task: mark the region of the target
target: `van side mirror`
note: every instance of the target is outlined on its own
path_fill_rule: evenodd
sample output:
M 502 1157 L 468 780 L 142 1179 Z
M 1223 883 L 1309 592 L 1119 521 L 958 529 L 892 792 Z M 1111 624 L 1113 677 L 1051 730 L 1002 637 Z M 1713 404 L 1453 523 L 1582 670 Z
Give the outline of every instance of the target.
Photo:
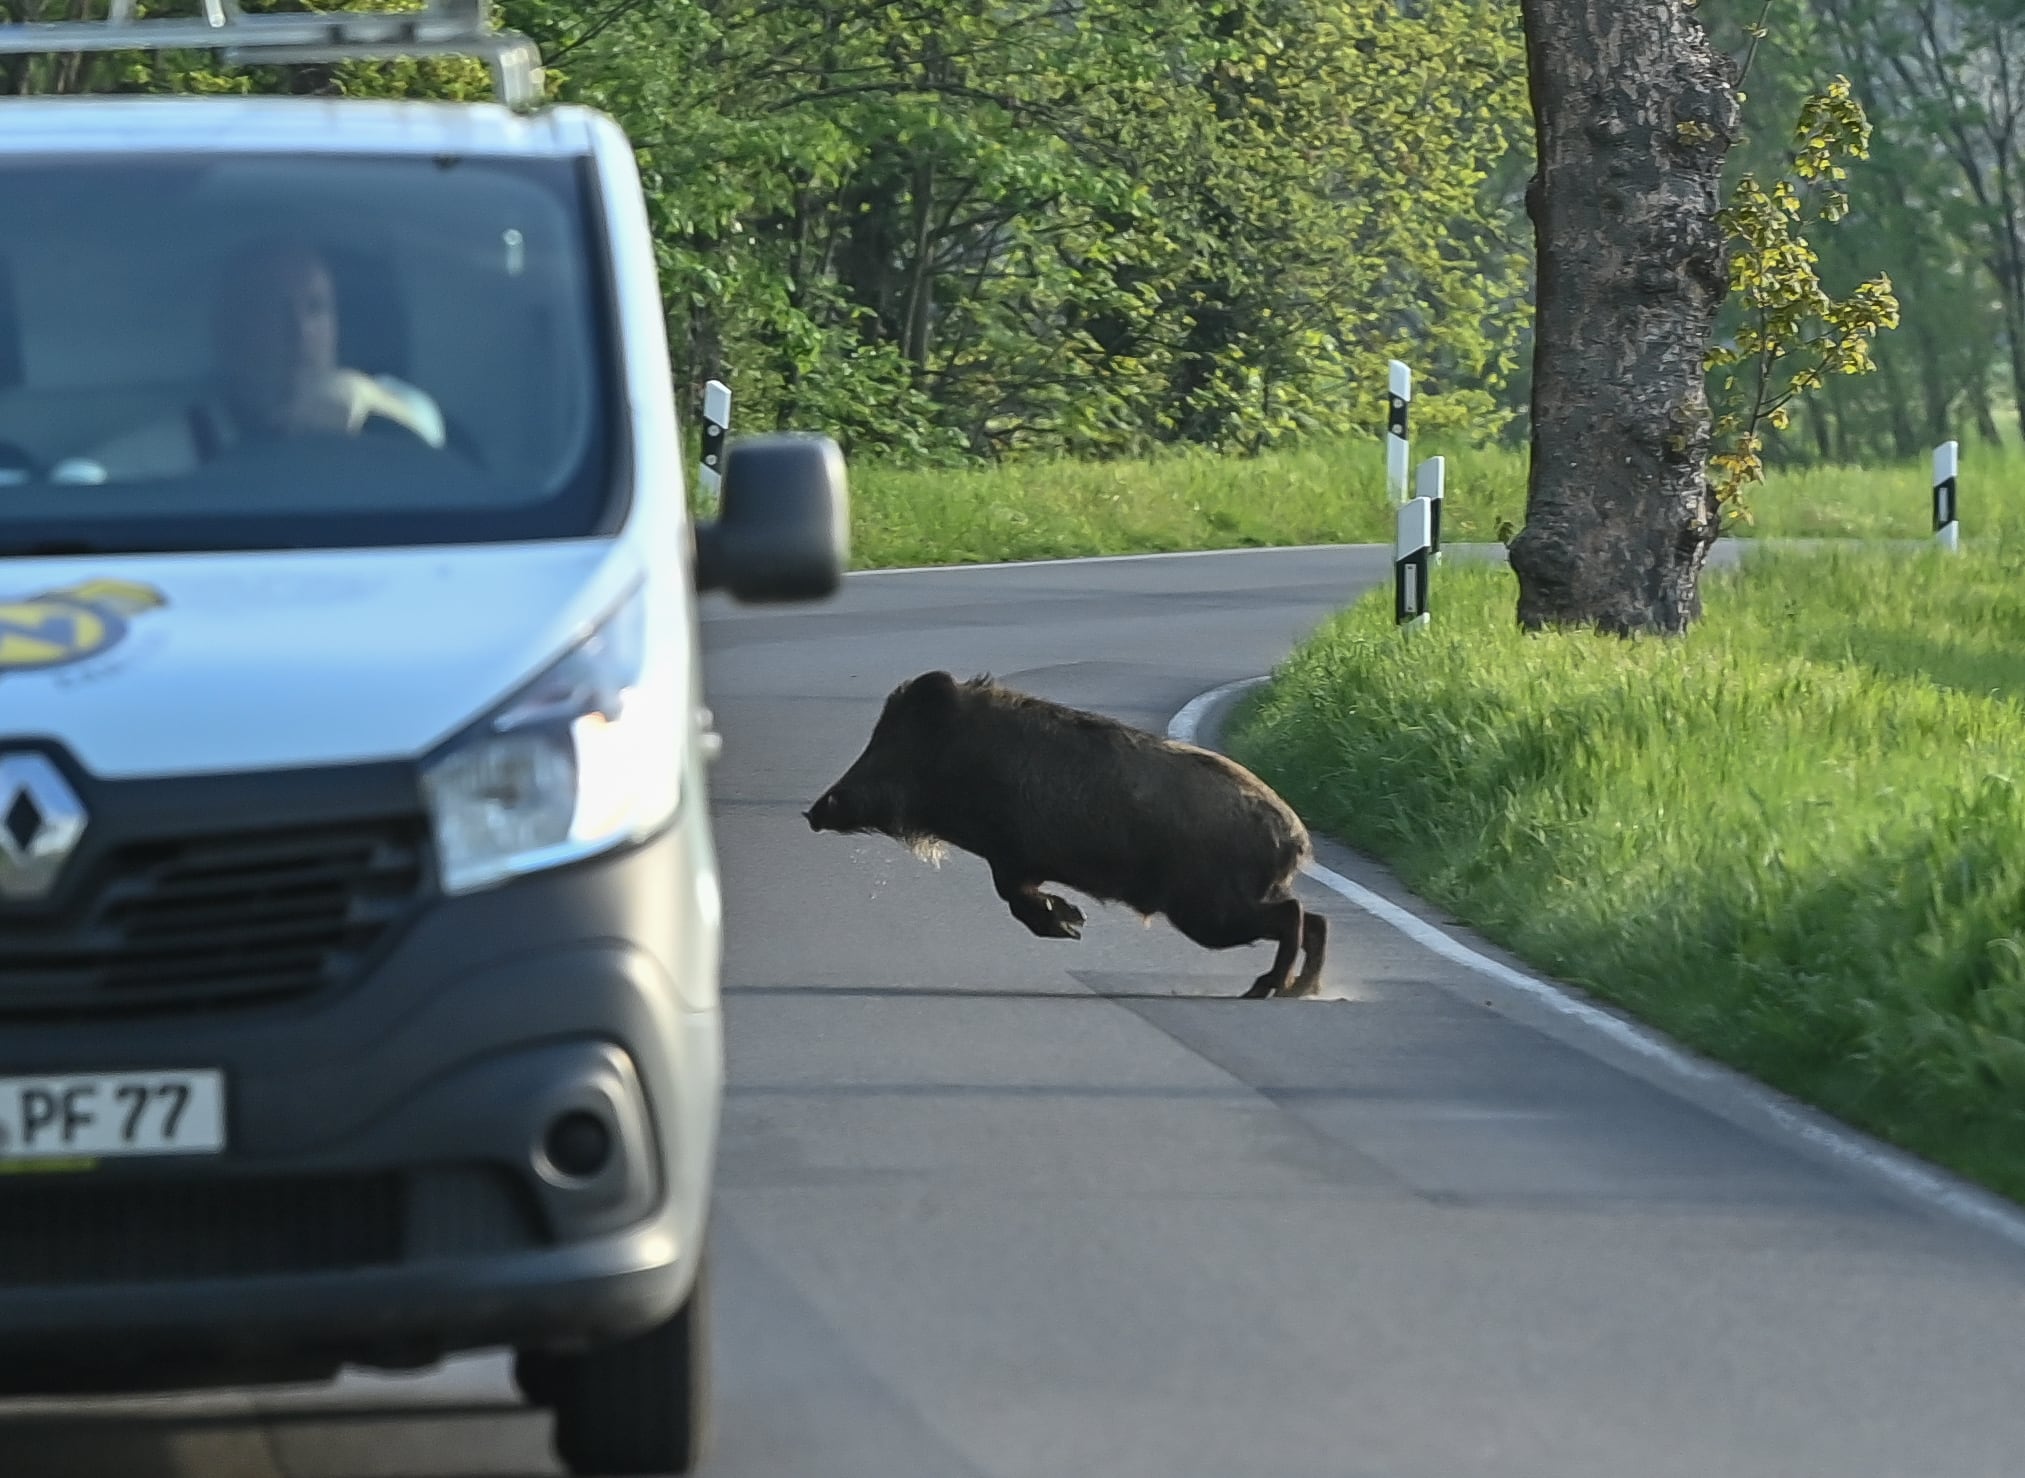
M 847 561 L 849 541 L 848 498 L 843 454 L 832 438 L 816 434 L 778 433 L 742 438 L 726 447 L 723 464 L 718 518 L 695 526 L 695 576 L 698 593 L 721 590 L 740 602 L 761 603 L 822 599 L 838 590 Z

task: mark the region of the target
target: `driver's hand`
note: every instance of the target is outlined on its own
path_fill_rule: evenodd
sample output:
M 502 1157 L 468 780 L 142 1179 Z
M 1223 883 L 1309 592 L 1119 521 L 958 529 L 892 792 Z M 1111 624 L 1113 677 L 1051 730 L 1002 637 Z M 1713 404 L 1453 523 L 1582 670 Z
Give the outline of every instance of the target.
M 371 416 L 378 415 L 400 424 L 432 446 L 440 445 L 441 432 L 418 416 L 416 407 L 372 378 L 358 371 L 340 368 L 310 383 L 300 394 L 292 410 L 293 424 L 300 430 L 357 435 Z
M 298 393 L 288 412 L 287 423 L 298 432 L 355 433 L 365 418 L 359 384 L 365 378 L 349 371 L 339 370 L 307 382 Z

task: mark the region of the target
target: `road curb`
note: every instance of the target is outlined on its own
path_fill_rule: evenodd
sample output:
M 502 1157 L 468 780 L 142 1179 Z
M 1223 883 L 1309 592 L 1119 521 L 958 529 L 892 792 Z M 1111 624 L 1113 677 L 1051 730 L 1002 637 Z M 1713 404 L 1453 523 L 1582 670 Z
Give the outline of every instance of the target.
M 1453 964 L 1472 970 L 1492 993 L 1488 1004 L 1765 1138 L 1791 1147 L 1813 1159 L 1855 1171 L 1905 1204 L 1969 1224 L 2025 1251 L 2025 1213 L 2011 1201 L 1910 1153 L 1875 1138 L 1724 1064 L 1699 1056 L 1650 1027 L 1575 990 L 1493 958 L 1487 941 L 1481 949 L 1424 916 L 1431 908 L 1394 883 L 1408 903 L 1393 901 L 1326 864 L 1324 853 L 1355 854 L 1318 836 L 1316 860 L 1302 869 L 1311 880 Z M 1233 705 L 1245 692 L 1271 681 L 1267 675 L 1232 681 L 1197 695 L 1174 714 L 1167 727 L 1167 737 L 1221 751 L 1222 732 Z

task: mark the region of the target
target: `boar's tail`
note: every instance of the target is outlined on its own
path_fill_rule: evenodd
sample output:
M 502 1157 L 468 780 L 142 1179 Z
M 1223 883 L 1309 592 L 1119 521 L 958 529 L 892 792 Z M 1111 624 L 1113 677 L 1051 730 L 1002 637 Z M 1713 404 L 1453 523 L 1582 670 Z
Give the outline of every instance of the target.
M 1304 864 L 1313 860 L 1314 853 L 1311 835 L 1301 817 L 1287 801 L 1267 788 L 1279 814 L 1280 827 L 1278 833 L 1277 860 L 1281 869 L 1281 876 L 1289 883 Z
M 1278 860 L 1282 877 L 1290 882 L 1299 869 L 1314 858 L 1311 840 L 1306 828 L 1298 823 L 1281 841 Z
M 1248 904 L 1291 897 L 1301 868 L 1311 857 L 1311 846 L 1304 830 L 1281 831 L 1271 839 L 1270 846 L 1256 847 L 1247 864 L 1233 871 L 1229 884 Z

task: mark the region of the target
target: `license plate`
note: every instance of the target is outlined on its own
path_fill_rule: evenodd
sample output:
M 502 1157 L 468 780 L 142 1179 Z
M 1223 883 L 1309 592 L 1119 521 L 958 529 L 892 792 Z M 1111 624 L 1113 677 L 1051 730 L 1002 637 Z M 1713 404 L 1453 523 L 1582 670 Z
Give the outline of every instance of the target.
M 0 1078 L 0 1163 L 81 1157 L 89 1158 L 221 1152 L 225 1147 L 223 1074 L 212 1069 Z

